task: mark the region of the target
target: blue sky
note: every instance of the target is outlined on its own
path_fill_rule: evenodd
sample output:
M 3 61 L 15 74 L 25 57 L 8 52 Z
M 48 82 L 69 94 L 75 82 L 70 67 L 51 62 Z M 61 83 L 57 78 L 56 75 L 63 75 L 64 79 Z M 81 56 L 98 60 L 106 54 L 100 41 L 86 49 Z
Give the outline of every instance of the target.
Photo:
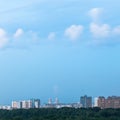
M 10 104 L 12 100 L 20 100 L 34 98 L 40 98 L 43 103 L 47 102 L 49 98 L 53 98 L 58 97 L 61 102 L 75 102 L 79 101 L 80 96 L 86 94 L 95 97 L 102 95 L 106 96 L 113 95 L 120 95 L 119 90 L 120 92 L 120 62 L 119 64 L 120 58 L 119 52 L 120 50 L 120 15 L 119 17 L 120 4 L 118 0 L 111 1 L 107 0 L 62 0 L 58 1 L 52 0 L 31 0 L 17 1 L 13 0 L 9 1 L 5 0 L 1 1 L 0 8 L 0 104 Z

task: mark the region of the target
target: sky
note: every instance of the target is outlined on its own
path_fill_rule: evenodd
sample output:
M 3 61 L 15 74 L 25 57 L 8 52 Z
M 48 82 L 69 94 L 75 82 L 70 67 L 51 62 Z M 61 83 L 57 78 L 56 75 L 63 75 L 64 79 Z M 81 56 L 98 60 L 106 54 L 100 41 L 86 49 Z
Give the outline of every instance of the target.
M 115 95 L 120 96 L 120 53 L 119 55 L 120 47 L 120 17 L 119 13 L 120 9 L 120 1 L 118 0 L 72 0 L 26 0 L 22 1 L 10 0 L 12 1 L 4 0 L 5 1 L 0 0 L 0 69 L 0 104 L 11 104 L 11 100 L 24 100 L 32 98 L 39 98 L 42 103 L 47 103 L 49 98 L 56 99 L 54 98 L 58 97 L 59 101 L 67 103 L 70 102 L 77 102 L 80 100 L 80 96 L 86 95 L 94 97 L 101 96 L 110 96 Z

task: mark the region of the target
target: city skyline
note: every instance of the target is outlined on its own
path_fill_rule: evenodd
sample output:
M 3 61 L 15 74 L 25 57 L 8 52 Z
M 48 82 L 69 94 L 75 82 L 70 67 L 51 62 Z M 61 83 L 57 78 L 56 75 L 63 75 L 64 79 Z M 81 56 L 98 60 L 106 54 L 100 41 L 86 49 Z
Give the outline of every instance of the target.
M 27 100 L 17 100 L 17 101 L 15 100 L 11 101 L 11 106 L 10 104 L 8 105 L 4 105 L 0 104 L 0 109 L 12 110 L 13 109 L 23 109 L 40 108 L 61 108 L 65 107 L 72 108 L 91 108 L 98 107 L 102 109 L 110 108 L 114 108 L 115 109 L 120 108 L 120 96 L 109 96 L 105 97 L 103 96 L 99 96 L 94 98 L 91 96 L 83 95 L 85 96 L 80 96 L 79 102 L 69 102 L 71 103 L 60 102 L 58 98 L 55 98 L 54 102 L 52 98 L 47 99 L 49 100 L 47 101 L 49 102 L 41 103 L 41 99 L 32 98 Z
M 85 94 L 94 97 L 98 95 L 103 96 L 108 96 L 113 95 L 120 96 L 120 86 L 119 88 L 120 80 L 120 62 L 119 64 L 120 58 L 119 52 L 120 50 L 120 20 L 119 11 L 120 9 L 118 0 L 111 1 L 107 0 L 86 0 L 82 1 L 78 0 L 62 0 L 58 1 L 52 0 L 31 0 L 19 1 L 13 0 L 9 1 L 5 0 L 1 1 L 0 8 L 0 77 L 0 104 L 6 104 L 13 100 L 18 100 L 30 98 L 42 98 L 44 102 L 49 98 L 54 98 L 59 97 L 60 100 L 64 102 L 65 101 L 68 103 L 77 101 L 79 97 Z
M 120 100 L 120 96 L 113 95 L 105 96 L 98 96 L 100 95 L 93 97 L 94 96 L 89 96 L 85 94 L 86 95 L 79 96 L 79 99 L 75 101 L 68 101 L 70 102 L 64 101 L 62 101 L 58 98 L 60 97 L 51 98 L 47 98 L 47 100 L 43 101 L 43 99 L 38 97 L 36 98 L 21 99 L 12 99 L 11 103 L 12 102 L 15 102 L 16 105 L 16 102 L 29 101 L 38 101 L 39 100 L 40 105 L 49 104 L 69 104 L 76 103 L 80 103 L 84 106 L 83 107 L 87 108 L 88 107 L 94 107 L 95 106 L 96 108 L 96 102 L 98 99 L 98 98 L 102 99 L 101 98 L 107 99 L 108 97 L 108 99 L 113 97 L 114 98 L 119 98 Z M 0 105 L 9 105 L 12 103 L 6 104 L 1 104 L 0 102 Z M 88 104 L 88 106 L 85 105 Z

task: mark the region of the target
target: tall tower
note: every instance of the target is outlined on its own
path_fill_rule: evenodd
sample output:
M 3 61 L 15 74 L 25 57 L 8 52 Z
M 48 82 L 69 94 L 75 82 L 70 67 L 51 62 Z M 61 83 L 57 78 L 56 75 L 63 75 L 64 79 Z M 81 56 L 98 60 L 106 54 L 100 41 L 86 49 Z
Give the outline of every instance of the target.
M 35 99 L 34 102 L 34 108 L 40 108 L 40 99 Z
M 82 107 L 87 108 L 92 107 L 92 97 L 88 97 L 86 94 L 85 96 L 81 96 L 80 98 L 80 102 L 82 105 Z
M 55 98 L 55 104 L 59 104 L 59 99 L 57 98 Z
M 48 104 L 52 104 L 52 99 L 50 97 L 48 100 Z
M 94 107 L 98 107 L 98 97 L 97 97 L 95 98 L 94 99 Z

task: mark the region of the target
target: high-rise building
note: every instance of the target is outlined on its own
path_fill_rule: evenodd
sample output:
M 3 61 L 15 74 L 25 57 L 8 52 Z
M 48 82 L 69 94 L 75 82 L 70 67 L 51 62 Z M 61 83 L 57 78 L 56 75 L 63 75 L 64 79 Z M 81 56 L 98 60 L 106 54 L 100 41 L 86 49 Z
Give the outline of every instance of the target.
M 27 101 L 23 100 L 25 101 L 22 101 L 22 108 L 24 109 L 28 108 L 28 104 Z
M 22 107 L 23 109 L 27 109 L 32 108 L 32 101 L 30 100 L 26 100 L 22 101 Z
M 48 100 L 48 104 L 52 104 L 52 99 L 50 97 Z
M 55 104 L 59 104 L 59 99 L 57 98 L 55 98 Z
M 18 109 L 22 108 L 22 102 L 20 101 L 12 101 L 12 108 L 14 109 Z
M 12 101 L 12 107 L 13 109 L 17 109 L 18 107 L 18 102 L 16 101 Z
M 97 97 L 95 98 L 94 99 L 94 107 L 98 107 L 98 97 Z
M 109 96 L 108 98 L 102 97 L 98 97 L 98 107 L 102 108 L 100 109 L 109 108 L 120 108 L 120 97 L 114 96 Z
M 98 107 L 100 107 L 102 109 L 106 108 L 105 107 L 106 100 L 105 97 L 101 96 L 99 97 L 98 98 Z
M 40 108 L 40 99 L 34 99 L 34 108 Z
M 30 100 L 16 101 L 12 101 L 12 108 L 15 109 L 22 109 L 20 108 L 24 109 L 35 108 L 40 108 L 40 99 L 32 99 Z
M 87 108 L 92 107 L 92 97 L 88 97 L 86 94 L 85 96 L 81 96 L 80 98 L 80 102 L 82 106 L 82 107 Z

